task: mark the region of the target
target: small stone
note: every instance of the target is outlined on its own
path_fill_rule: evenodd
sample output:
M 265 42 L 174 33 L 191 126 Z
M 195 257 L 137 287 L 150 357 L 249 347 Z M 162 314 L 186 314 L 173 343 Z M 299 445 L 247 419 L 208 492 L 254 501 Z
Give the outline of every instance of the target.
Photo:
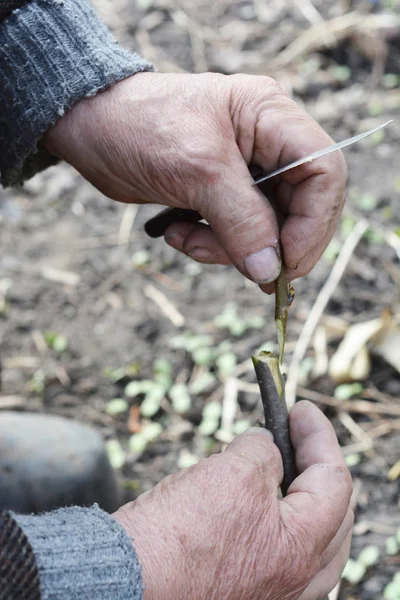
M 110 464 L 102 438 L 94 429 L 82 424 L 56 416 L 6 411 L 0 413 L 0 509 L 9 509 L 21 513 L 38 513 L 70 505 L 89 506 L 97 502 L 105 511 L 112 512 L 118 508 L 120 500 L 120 491 L 115 473 Z

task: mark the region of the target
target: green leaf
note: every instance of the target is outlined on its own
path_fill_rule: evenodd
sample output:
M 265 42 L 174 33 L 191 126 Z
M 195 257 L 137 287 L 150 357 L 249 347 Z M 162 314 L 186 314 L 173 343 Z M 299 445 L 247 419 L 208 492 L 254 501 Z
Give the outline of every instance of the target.
M 171 338 L 169 342 L 169 346 L 174 349 L 182 349 L 190 353 L 199 348 L 212 345 L 213 343 L 213 337 L 206 335 L 199 335 L 188 332 L 183 333 L 185 334 L 175 336 Z
M 351 70 L 349 66 L 345 65 L 339 65 L 339 64 L 333 66 L 329 68 L 329 72 L 336 81 L 343 83 L 347 81 L 348 81 L 351 76 Z
M 246 321 L 247 328 L 260 329 L 264 327 L 265 323 L 265 318 L 262 316 L 258 316 L 254 315 L 247 318 Z
M 351 217 L 347 215 L 343 215 L 341 219 L 341 226 L 340 228 L 342 237 L 346 239 L 352 230 L 355 224 L 355 220 Z
M 153 367 L 154 375 L 154 380 L 158 383 L 162 385 L 166 392 L 172 384 L 172 366 L 170 362 L 165 359 L 161 358 L 162 359 L 157 359 L 154 363 Z
M 142 433 L 142 434 L 148 442 L 152 442 L 157 439 L 162 432 L 163 431 L 163 427 L 161 423 L 151 421 L 144 424 L 140 433 Z
M 216 379 L 214 375 L 207 370 L 202 372 L 201 372 L 191 384 L 190 387 L 190 392 L 194 395 L 200 394 L 209 390 L 215 385 Z
M 68 347 L 68 342 L 67 338 L 63 335 L 52 331 L 48 331 L 43 334 L 47 345 L 56 351 L 56 352 L 61 353 L 65 351 Z
M 132 263 L 134 267 L 138 268 L 142 268 L 150 264 L 151 260 L 151 254 L 149 251 L 145 250 L 139 250 L 134 253 L 132 257 Z
M 187 450 L 188 449 L 183 449 L 180 454 L 178 458 L 177 464 L 180 469 L 185 469 L 190 467 L 198 463 L 199 459 L 197 456 Z
M 391 89 L 396 88 L 400 83 L 400 79 L 398 75 L 394 73 L 388 73 L 384 75 L 383 76 L 382 80 L 384 88 Z
M 120 414 L 128 410 L 129 405 L 128 405 L 127 401 L 121 398 L 114 398 L 106 403 L 105 410 L 105 411 L 108 415 L 115 416 Z
M 227 352 L 222 354 L 216 358 L 216 365 L 220 376 L 223 377 L 229 376 L 233 371 L 235 369 L 237 360 L 236 359 L 236 355 L 232 352 Z
M 328 262 L 330 263 L 334 262 L 340 251 L 342 244 L 335 238 L 333 238 L 325 250 L 323 254 L 324 259 Z
M 361 459 L 360 454 L 350 454 L 345 457 L 345 461 L 348 467 L 350 468 L 355 466 L 359 464 Z
M 214 434 L 217 430 L 219 426 L 219 419 L 205 418 L 203 418 L 203 419 L 199 426 L 199 430 L 202 435 L 206 436 L 210 436 Z
M 358 562 L 365 566 L 367 568 L 375 564 L 379 561 L 380 552 L 378 547 L 373 545 L 369 545 L 364 548 L 361 552 L 358 557 Z
M 209 403 L 204 406 L 202 416 L 202 421 L 199 426 L 199 430 L 201 434 L 205 436 L 209 436 L 215 433 L 219 426 L 219 421 L 221 416 L 222 408 L 221 404 L 215 401 Z
M 370 211 L 375 209 L 378 203 L 378 198 L 372 194 L 366 193 L 357 197 L 356 203 L 358 206 L 360 208 L 367 211 Z
M 106 442 L 106 448 L 109 459 L 111 464 L 114 469 L 120 469 L 124 465 L 125 461 L 125 454 L 120 443 L 117 439 L 111 439 Z
M 202 414 L 203 418 L 208 419 L 212 419 L 219 420 L 221 416 L 222 411 L 222 407 L 220 403 L 216 401 L 211 401 L 213 402 L 210 402 L 204 406 Z
M 393 578 L 392 582 L 391 582 L 385 586 L 383 595 L 385 600 L 400 600 L 400 573 L 396 573 Z
M 347 400 L 354 396 L 361 394 L 364 388 L 362 384 L 358 382 L 348 384 L 342 384 L 336 387 L 334 393 L 334 397 L 340 400 Z
M 151 380 L 142 380 L 138 381 L 133 381 L 126 385 L 124 392 L 126 396 L 131 397 L 135 397 L 141 394 L 145 394 L 150 391 L 150 389 L 154 386 L 154 382 Z
M 194 362 L 199 365 L 208 366 L 212 363 L 215 357 L 215 350 L 210 347 L 200 347 L 192 352 L 192 357 Z
M 178 383 L 173 385 L 169 391 L 169 395 L 171 399 L 173 408 L 176 413 L 181 414 L 185 414 L 191 407 L 191 399 L 186 384 L 182 383 Z
M 232 429 L 232 433 L 235 435 L 239 435 L 247 431 L 251 425 L 249 420 L 247 419 L 239 419 L 233 424 Z
M 348 581 L 353 584 L 360 582 L 364 576 L 366 572 L 366 567 L 362 564 L 350 558 L 349 558 L 346 564 L 342 574 L 342 578 L 346 579 Z
M 390 536 L 392 537 L 387 538 L 385 542 L 386 554 L 391 556 L 396 555 L 399 551 L 399 545 L 396 537 L 394 536 Z
M 152 382 L 151 381 L 152 385 L 146 394 L 145 398 L 140 406 L 140 411 L 142 415 L 147 418 L 150 418 L 156 414 L 160 408 L 161 402 L 165 395 L 165 389 L 163 385 L 156 382 Z
M 373 117 L 381 115 L 385 108 L 382 102 L 378 100 L 374 99 L 376 100 L 373 100 L 369 103 L 368 108 L 369 115 Z
M 139 373 L 140 369 L 140 365 L 137 363 L 133 363 L 124 367 L 112 368 L 114 367 L 106 367 L 104 370 L 104 376 L 112 381 L 116 382 L 126 377 L 133 378 Z
M 141 432 L 139 432 L 134 434 L 129 438 L 128 445 L 131 452 L 138 455 L 142 454 L 145 450 L 147 446 L 148 442 L 147 437 Z

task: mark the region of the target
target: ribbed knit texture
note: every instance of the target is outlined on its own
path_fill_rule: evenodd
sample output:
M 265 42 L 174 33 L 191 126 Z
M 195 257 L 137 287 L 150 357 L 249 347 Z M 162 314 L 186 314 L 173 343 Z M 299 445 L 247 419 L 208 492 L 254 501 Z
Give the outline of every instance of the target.
M 39 576 L 34 554 L 26 536 L 20 527 L 10 514 L 0 510 L 0 600 L 40 600 Z
M 0 24 L 0 181 L 5 186 L 18 185 L 42 168 L 54 163 L 56 159 L 42 149 L 38 150 L 38 143 L 46 131 L 69 109 L 80 99 L 90 96 L 139 71 L 152 70 L 152 66 L 137 55 L 129 53 L 118 46 L 109 32 L 96 15 L 86 0 L 32 0 L 29 4 L 15 11 Z
M 106 513 L 95 506 L 91 508 L 70 507 L 38 516 L 12 515 L 25 533 L 34 552 L 39 572 L 41 593 L 41 600 L 141 600 L 142 596 L 141 569 L 131 540 L 118 523 Z

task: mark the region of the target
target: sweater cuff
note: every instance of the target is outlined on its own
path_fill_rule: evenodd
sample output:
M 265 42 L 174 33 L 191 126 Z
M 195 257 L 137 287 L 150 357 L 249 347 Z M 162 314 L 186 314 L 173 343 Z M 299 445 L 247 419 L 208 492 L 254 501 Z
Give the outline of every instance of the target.
M 141 569 L 131 540 L 120 525 L 111 517 L 96 505 L 91 508 L 83 508 L 75 507 L 65 508 L 38 516 L 30 515 L 12 515 L 27 537 L 35 555 L 39 574 L 42 600 L 142 600 L 142 586 Z
M 38 571 L 33 551 L 26 536 L 18 524 L 9 513 L 0 510 L 0 598 L 4 598 L 8 600 L 40 600 L 39 577 Z
M 153 70 L 152 66 L 143 59 L 120 48 L 86 0 L 32 0 L 28 5 L 13 12 L 0 26 L 0 180 L 3 186 L 17 185 L 57 160 L 45 150 L 37 147 L 41 138 L 77 101 L 90 96 L 137 72 Z

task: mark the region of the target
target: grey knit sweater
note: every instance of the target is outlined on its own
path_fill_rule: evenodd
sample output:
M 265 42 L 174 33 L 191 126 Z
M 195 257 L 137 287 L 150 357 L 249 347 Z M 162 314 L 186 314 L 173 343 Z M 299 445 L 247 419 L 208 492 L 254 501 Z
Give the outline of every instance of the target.
M 40 141 L 46 131 L 68 110 L 80 99 L 93 95 L 122 79 L 140 71 L 152 69 L 151 65 L 138 56 L 121 49 L 85 0 L 33 0 L 24 6 L 11 12 L 0 25 L 0 181 L 4 187 L 20 184 L 39 170 L 54 163 L 55 159 L 40 146 Z M 0 5 L 6 1 L 10 6 L 10 0 L 0 0 Z
M 3 186 L 17 185 L 56 160 L 40 146 L 40 141 L 46 131 L 80 99 L 93 95 L 122 79 L 141 71 L 152 69 L 151 65 L 139 57 L 120 48 L 85 0 L 0 0 L 0 180 Z M 139 600 L 142 596 L 141 570 L 132 542 L 117 522 L 96 507 L 90 509 L 70 508 L 40 516 L 25 516 L 0 513 L 0 600 Z

